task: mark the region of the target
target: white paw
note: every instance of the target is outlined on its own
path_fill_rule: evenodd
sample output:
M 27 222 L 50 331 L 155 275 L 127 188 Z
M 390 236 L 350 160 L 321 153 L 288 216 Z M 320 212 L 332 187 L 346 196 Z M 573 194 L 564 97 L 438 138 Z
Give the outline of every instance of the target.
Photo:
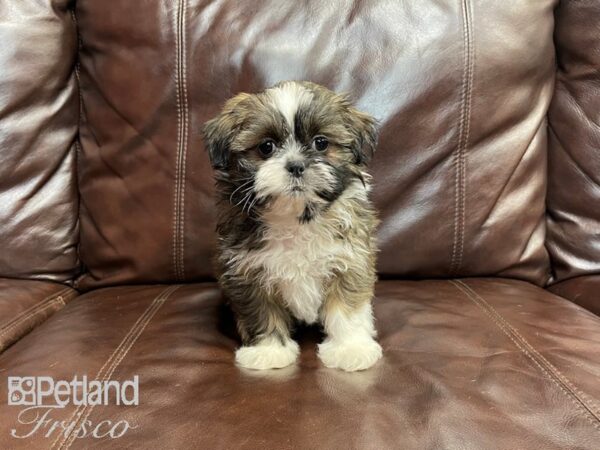
M 366 338 L 359 340 L 338 341 L 329 339 L 318 345 L 318 356 L 326 367 L 333 368 L 338 368 L 349 372 L 367 369 L 374 365 L 382 356 L 382 348 L 375 340 Z
M 279 340 L 272 338 L 268 338 L 263 341 L 253 346 L 242 346 L 236 351 L 235 358 L 237 364 L 247 369 L 262 370 L 286 367 L 295 362 L 299 354 L 299 347 L 297 343 L 290 339 L 283 346 Z

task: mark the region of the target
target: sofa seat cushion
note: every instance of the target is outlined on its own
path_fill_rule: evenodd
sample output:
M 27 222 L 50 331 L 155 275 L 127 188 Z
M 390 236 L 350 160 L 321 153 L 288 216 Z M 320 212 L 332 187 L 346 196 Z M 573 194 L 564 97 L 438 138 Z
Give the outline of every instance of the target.
M 28 280 L 20 280 L 0 278 L 0 353 L 5 349 L 42 322 L 76 296 L 77 292 L 73 289 L 57 283 Z
M 0 439 L 12 449 L 45 447 L 60 448 L 157 448 L 264 449 L 318 448 L 473 448 L 598 448 L 600 437 L 600 318 L 574 304 L 525 282 L 496 279 L 468 279 L 448 281 L 379 281 L 374 306 L 385 358 L 368 371 L 351 374 L 324 368 L 316 357 L 315 346 L 320 337 L 317 329 L 300 329 L 297 334 L 302 350 L 298 366 L 266 372 L 243 371 L 233 365 L 233 352 L 237 345 L 232 318 L 222 304 L 222 295 L 215 284 L 107 288 L 82 295 L 0 356 L 0 397 L 7 398 L 7 376 L 52 376 L 54 380 L 71 380 L 74 376 L 123 381 L 139 376 L 139 406 L 72 405 L 51 409 L 44 425 L 30 436 L 32 417 L 21 414 L 25 406 L 9 406 L 3 401 L 0 410 Z M 133 427 L 120 437 L 104 436 L 109 426 L 123 420 Z M 85 438 L 69 432 L 71 422 L 87 424 Z M 55 420 L 65 421 L 66 434 L 58 427 L 49 432 Z M 98 438 L 89 433 L 99 427 Z M 11 431 L 23 439 L 12 438 Z

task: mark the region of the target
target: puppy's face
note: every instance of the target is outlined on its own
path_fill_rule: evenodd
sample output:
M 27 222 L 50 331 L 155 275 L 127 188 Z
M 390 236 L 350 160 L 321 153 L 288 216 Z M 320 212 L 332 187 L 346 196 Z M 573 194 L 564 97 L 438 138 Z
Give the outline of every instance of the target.
M 347 98 L 316 84 L 305 82 L 283 82 L 256 95 L 240 94 L 228 101 L 220 115 L 206 124 L 204 130 L 205 139 L 212 165 L 217 171 L 217 179 L 221 192 L 233 205 L 250 214 L 280 199 L 302 200 L 306 208 L 298 220 L 307 221 L 341 195 L 351 183 L 358 180 L 364 183 L 364 168 L 374 150 L 376 134 L 373 118 L 352 108 Z

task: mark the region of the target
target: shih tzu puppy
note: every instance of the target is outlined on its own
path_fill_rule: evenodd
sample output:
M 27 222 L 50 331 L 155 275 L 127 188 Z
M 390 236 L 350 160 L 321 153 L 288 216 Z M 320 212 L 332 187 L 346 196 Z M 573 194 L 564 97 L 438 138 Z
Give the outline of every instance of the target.
M 375 147 L 376 132 L 374 119 L 354 108 L 347 98 L 314 83 L 289 81 L 280 83 L 258 94 L 241 93 L 227 102 L 219 115 L 204 125 L 204 138 L 215 173 L 219 209 L 217 266 L 220 284 L 234 311 L 243 345 L 236 351 L 236 362 L 243 367 L 253 369 L 281 368 L 291 364 L 298 358 L 299 346 L 291 338 L 291 330 L 296 321 L 322 324 L 327 337 L 318 347 L 318 355 L 325 366 L 350 371 L 369 369 L 382 355 L 382 349 L 374 339 L 376 334 L 371 303 L 376 275 L 375 267 L 376 249 L 374 231 L 378 221 L 369 197 L 370 179 L 365 167 Z

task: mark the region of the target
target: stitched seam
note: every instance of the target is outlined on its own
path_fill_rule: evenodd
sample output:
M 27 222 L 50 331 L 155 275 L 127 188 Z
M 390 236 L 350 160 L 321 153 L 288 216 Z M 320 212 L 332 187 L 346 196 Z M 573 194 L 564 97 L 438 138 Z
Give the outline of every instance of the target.
M 40 311 L 45 309 L 55 304 L 55 303 L 64 306 L 64 301 L 60 296 L 42 304 L 40 304 L 35 308 L 25 315 L 20 317 L 17 321 L 14 322 L 9 326 L 3 329 L 2 333 L 0 333 L 0 337 L 6 334 L 10 330 L 17 326 L 24 321 L 34 316 Z
M 184 102 L 182 88 L 181 74 L 182 68 L 182 36 L 181 32 L 182 10 L 183 0 L 179 0 L 177 5 L 176 26 L 176 49 L 177 53 L 176 66 L 176 77 L 177 81 L 176 86 L 178 92 L 180 109 L 180 117 L 178 125 L 178 139 L 177 176 L 177 195 L 175 207 L 177 211 L 177 216 L 175 235 L 175 254 L 177 271 L 176 275 L 178 280 L 181 280 L 181 270 L 179 253 L 180 249 L 179 242 L 181 238 L 180 234 L 181 208 L 181 186 L 182 174 L 181 176 L 184 144 L 184 127 L 185 115 Z
M 600 430 L 600 425 L 597 421 L 599 420 L 591 410 L 578 398 L 572 393 L 548 372 L 544 367 L 516 338 L 509 330 L 505 328 L 499 320 L 495 318 L 493 312 L 488 309 L 469 294 L 468 287 L 458 280 L 466 289 L 462 289 L 455 281 L 450 281 L 478 306 L 482 309 L 487 316 L 494 322 L 515 345 L 522 352 L 533 362 L 548 379 L 558 386 L 563 393 L 567 396 L 580 412 L 583 412 L 583 417 L 597 429 Z M 522 344 L 527 344 L 528 348 L 532 348 L 525 340 Z M 507 324 L 513 332 L 514 330 L 511 326 Z M 481 298 L 475 293 L 471 290 L 477 297 Z M 501 317 L 496 311 L 496 315 Z M 590 418 L 590 414 L 595 420 Z
M 40 301 L 29 307 L 20 313 L 12 319 L 4 324 L 0 329 L 0 331 L 7 327 L 11 326 L 15 321 L 19 321 L 23 315 L 28 314 L 32 310 L 38 308 L 46 302 L 51 301 L 55 298 L 60 296 L 64 293 L 66 293 L 70 288 L 65 288 L 48 296 L 44 298 Z
M 17 336 L 9 337 L 3 341 L 2 340 L 8 333 L 24 323 L 35 316 L 41 314 L 52 307 L 52 312 L 49 314 L 38 323 L 42 322 L 55 312 L 60 310 L 66 305 L 65 298 L 69 299 L 78 295 L 75 292 L 60 295 L 47 301 L 44 300 L 36 305 L 35 308 L 29 308 L 30 312 L 24 316 L 22 312 L 17 321 L 13 320 L 10 325 L 5 327 L 0 334 L 0 352 L 4 350 L 19 338 L 23 336 L 33 329 L 34 329 L 37 324 L 33 323 L 29 327 L 22 330 Z M 60 293 L 71 290 L 67 288 L 58 292 Z
M 483 298 L 479 295 L 469 286 L 462 282 L 461 283 L 476 296 L 495 313 L 498 317 L 509 329 L 513 331 L 516 336 L 522 340 L 524 344 L 528 346 L 531 352 L 539 358 L 551 372 L 565 384 L 573 393 L 581 397 L 584 401 L 588 403 L 587 408 L 595 415 L 597 420 L 600 421 L 600 409 L 594 400 L 574 386 L 572 382 L 556 367 L 532 346 L 520 333 L 520 332 L 511 325 Z
M 3 325 L 0 329 L 0 336 L 4 335 L 7 329 L 12 328 L 15 324 L 15 322 L 19 322 L 26 318 L 31 316 L 33 314 L 29 314 L 34 310 L 38 309 L 45 304 L 50 303 L 54 301 L 58 298 L 70 291 L 70 288 L 65 288 L 51 295 L 46 297 L 39 302 L 31 306 Z
M 463 27 L 463 46 L 464 64 L 460 100 L 461 104 L 460 111 L 457 148 L 455 152 L 453 165 L 455 169 L 455 201 L 453 243 L 450 270 L 450 274 L 456 274 L 461 268 L 464 248 L 466 188 L 466 167 L 465 156 L 469 140 L 472 90 L 474 67 L 474 51 L 472 31 L 472 24 L 471 5 L 469 0 L 463 0 L 461 4 Z
M 466 79 L 467 53 L 466 49 L 467 45 L 465 21 L 463 16 L 463 70 L 463 74 L 461 82 L 460 101 L 459 123 L 458 128 L 458 138 L 457 147 L 453 156 L 453 167 L 455 172 L 454 183 L 454 202 L 453 235 L 453 240 L 451 260 L 450 273 L 452 273 L 454 269 L 456 259 L 458 232 L 458 221 L 459 213 L 458 209 L 459 201 L 459 164 L 460 140 L 464 117 L 463 113 L 464 99 L 464 92 L 466 85 Z M 461 7 L 463 7 L 463 3 L 461 1 Z
M 37 309 L 30 314 L 24 317 L 19 321 L 7 328 L 0 334 L 0 338 L 3 338 L 8 332 L 13 330 L 20 325 L 21 325 L 31 318 L 54 306 L 59 305 L 59 310 L 61 303 L 64 307 L 64 303 L 60 297 L 43 305 L 43 307 Z M 13 342 L 13 340 L 8 340 L 4 342 L 0 342 L 0 350 L 5 349 L 8 345 L 8 341 Z M 30 329 L 34 328 L 32 326 Z
M 484 311 L 484 312 L 503 332 L 516 346 L 516 347 L 536 365 L 544 375 L 558 387 L 576 407 L 579 412 L 583 413 L 583 417 L 596 429 L 600 431 L 600 418 L 594 408 L 586 403 L 582 398 L 574 393 L 568 386 L 572 384 L 554 366 L 535 350 L 523 336 L 513 327 L 488 303 L 471 288 L 460 280 L 452 281 L 451 279 L 451 283 Z M 544 362 L 546 367 L 541 363 Z M 539 357 L 542 361 L 538 360 Z
M 122 348 L 118 355 L 108 369 L 107 372 L 101 381 L 109 381 L 117 367 L 119 366 L 148 325 L 153 317 L 169 297 L 180 286 L 173 286 L 165 291 L 157 298 L 152 307 L 148 309 L 148 313 L 140 323 L 138 330 L 131 338 L 126 346 Z M 96 405 L 92 404 L 89 408 L 85 405 L 80 414 L 79 425 L 85 422 L 91 414 Z M 63 444 L 66 444 L 65 449 L 68 449 L 78 434 L 72 431 L 77 430 L 79 426 L 75 425 L 71 431 L 71 434 L 68 440 Z
M 95 380 L 102 381 L 107 381 L 114 371 L 131 349 L 156 313 L 173 292 L 181 286 L 177 285 L 165 289 L 159 293 L 132 326 L 116 348 L 105 362 L 96 375 Z M 81 404 L 75 409 L 66 423 L 72 424 L 67 433 L 60 433 L 52 444 L 50 448 L 54 448 L 60 440 L 59 448 L 68 448 L 77 436 L 78 428 L 82 422 L 86 420 L 90 412 L 87 405 Z M 77 419 L 74 423 L 73 420 L 77 415 Z M 85 418 L 82 416 L 87 412 Z M 93 404 L 89 407 L 93 409 Z
M 182 136 L 181 129 L 182 119 L 180 87 L 179 71 L 180 57 L 179 27 L 180 11 L 181 2 L 178 2 L 175 18 L 175 82 L 176 99 L 177 121 L 176 156 L 175 175 L 173 223 L 172 254 L 172 262 L 174 270 L 175 279 L 180 279 L 178 252 L 179 214 L 179 198 L 180 160 Z
M 475 52 L 473 30 L 473 8 L 470 0 L 466 2 L 469 27 L 469 41 L 470 59 L 468 79 L 467 100 L 467 113 L 465 125 L 465 134 L 463 150 L 462 167 L 462 201 L 461 222 L 462 220 L 461 236 L 456 270 L 458 271 L 462 266 L 464 253 L 465 233 L 466 227 L 465 223 L 466 211 L 466 196 L 467 174 L 467 161 L 466 156 L 470 140 L 470 134 L 472 99 L 475 64 Z
M 101 381 L 108 381 L 118 366 L 126 356 L 137 340 L 146 328 L 149 322 L 164 303 L 172 291 L 173 292 L 177 287 L 177 286 L 169 292 L 163 295 L 160 301 L 157 301 L 150 310 L 142 322 L 141 322 L 137 332 L 132 336 L 127 345 L 128 346 L 123 347 L 109 367 L 105 375 Z M 78 420 L 78 424 L 72 428 L 73 430 L 78 429 L 78 425 L 85 422 L 93 411 L 95 403 L 88 408 L 87 405 L 83 408 L 80 414 L 81 420 Z M 68 449 L 78 434 L 71 431 L 71 434 L 66 442 L 64 442 L 64 448 Z
M 110 362 L 114 360 L 116 354 L 123 351 L 123 348 L 130 342 L 131 338 L 154 305 L 162 296 L 166 294 L 169 289 L 165 289 L 158 295 L 140 316 L 132 326 L 125 336 L 99 370 L 95 379 L 100 379 L 103 374 L 106 367 Z M 79 405 L 74 411 L 67 422 L 75 425 L 79 420 L 83 411 L 82 405 Z M 62 435 L 60 433 L 51 446 L 52 449 L 56 445 Z M 64 437 L 60 445 L 62 446 L 72 431 L 71 429 Z M 79 416 L 76 423 L 73 423 L 73 419 L 77 415 Z M 172 292 L 171 290 L 168 294 Z
M 176 88 L 177 110 L 177 153 L 175 173 L 174 209 L 173 228 L 173 239 L 172 246 L 174 271 L 176 279 L 180 280 L 184 279 L 184 228 L 185 218 L 184 214 L 186 161 L 187 155 L 188 127 L 189 118 L 188 109 L 187 79 L 186 75 L 187 71 L 186 32 L 186 22 L 187 4 L 186 0 L 180 0 L 177 7 L 175 40 L 176 54 Z
M 457 147 L 454 156 L 453 164 L 455 172 L 454 187 L 454 193 L 455 201 L 453 227 L 453 244 L 450 271 L 450 275 L 454 272 L 456 264 L 456 257 L 458 249 L 459 223 L 460 193 L 460 176 L 461 140 L 465 117 L 464 108 L 466 101 L 466 92 L 468 73 L 468 45 L 467 28 L 464 5 L 464 0 L 461 3 L 462 14 L 463 48 L 463 74 L 461 83 L 460 100 L 460 106 L 458 130 L 458 138 Z
M 180 199 L 179 206 L 180 210 L 179 221 L 179 242 L 180 248 L 179 252 L 180 260 L 180 277 L 183 281 L 185 277 L 184 250 L 184 236 L 185 214 L 185 196 L 186 174 L 187 151 L 188 141 L 189 119 L 187 81 L 187 55 L 186 30 L 187 0 L 182 0 L 182 11 L 180 21 L 181 69 L 181 84 L 183 88 L 182 96 L 183 104 L 183 134 L 182 165 L 180 173 Z

